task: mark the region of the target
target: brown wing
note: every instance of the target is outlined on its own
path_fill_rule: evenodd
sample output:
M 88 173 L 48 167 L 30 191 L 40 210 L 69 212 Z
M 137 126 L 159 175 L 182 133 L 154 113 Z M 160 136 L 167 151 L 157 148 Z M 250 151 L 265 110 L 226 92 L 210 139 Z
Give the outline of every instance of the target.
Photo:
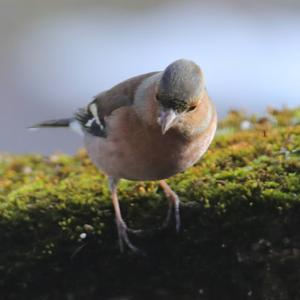
M 113 111 L 118 108 L 124 106 L 128 106 L 132 104 L 134 99 L 135 93 L 140 84 L 147 78 L 159 72 L 150 72 L 152 73 L 143 74 L 129 79 L 120 83 L 108 90 L 104 92 L 97 95 L 92 103 L 97 103 L 98 113 L 99 117 L 102 118 L 108 115 Z
M 79 110 L 75 115 L 75 119 L 79 122 L 83 129 L 85 131 L 93 135 L 101 137 L 106 137 L 104 117 L 109 115 L 115 110 L 121 107 L 125 106 L 129 106 L 133 103 L 135 94 L 137 89 L 144 80 L 159 72 L 152 72 L 150 73 L 144 74 L 131 78 L 116 85 L 110 89 L 101 93 L 96 96 L 92 102 L 88 104 L 86 108 Z

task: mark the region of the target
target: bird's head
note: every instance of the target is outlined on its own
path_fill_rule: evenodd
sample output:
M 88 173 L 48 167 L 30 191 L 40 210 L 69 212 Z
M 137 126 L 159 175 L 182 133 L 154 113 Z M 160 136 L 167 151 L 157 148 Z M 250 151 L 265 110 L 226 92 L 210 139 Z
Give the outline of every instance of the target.
M 198 65 L 191 61 L 183 59 L 181 59 L 172 63 L 164 70 L 158 86 L 158 90 L 156 96 L 159 106 L 158 124 L 161 126 L 162 132 L 164 134 L 188 113 L 193 113 L 197 108 L 200 102 L 202 94 L 205 89 L 203 75 L 201 70 Z

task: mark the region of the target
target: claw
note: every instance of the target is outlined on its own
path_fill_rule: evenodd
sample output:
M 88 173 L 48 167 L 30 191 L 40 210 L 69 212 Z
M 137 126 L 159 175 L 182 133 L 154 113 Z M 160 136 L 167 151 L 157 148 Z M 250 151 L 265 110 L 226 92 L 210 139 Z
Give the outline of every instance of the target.
M 137 254 L 144 255 L 145 255 L 143 251 L 142 251 L 138 248 L 132 244 L 128 236 L 127 232 L 131 232 L 133 231 L 137 232 L 140 230 L 136 230 L 128 229 L 127 226 L 123 220 L 120 220 L 116 218 L 116 222 L 118 233 L 119 244 L 120 250 L 123 254 L 124 250 L 124 244 L 133 252 Z
M 180 214 L 179 205 L 180 203 L 178 195 L 175 193 L 165 181 L 161 180 L 160 182 L 160 186 L 161 186 L 166 196 L 169 200 L 169 206 L 166 218 L 162 226 L 162 228 L 164 228 L 168 226 L 170 222 L 171 218 L 172 211 L 174 208 L 175 220 L 175 224 L 176 232 L 178 233 L 180 229 L 181 223 L 180 218 Z
M 180 215 L 179 206 L 180 202 L 178 197 L 176 194 L 176 199 L 174 203 L 174 207 L 175 219 L 176 224 L 175 226 L 177 234 L 180 230 L 181 224 Z
M 109 185 L 111 192 L 112 201 L 115 212 L 115 218 L 118 232 L 118 236 L 120 251 L 124 253 L 124 244 L 132 251 L 139 254 L 143 254 L 143 252 L 133 245 L 130 240 L 128 236 L 128 232 L 134 233 L 138 233 L 142 232 L 141 230 L 137 230 L 129 229 L 124 221 L 122 217 L 117 194 L 117 189 L 118 179 L 117 179 L 110 177 L 109 180 Z

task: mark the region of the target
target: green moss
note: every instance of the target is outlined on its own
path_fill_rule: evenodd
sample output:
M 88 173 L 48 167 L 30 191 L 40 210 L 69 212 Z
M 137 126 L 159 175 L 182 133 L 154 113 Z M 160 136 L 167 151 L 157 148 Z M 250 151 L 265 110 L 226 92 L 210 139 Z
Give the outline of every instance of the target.
M 144 235 L 132 237 L 134 243 L 146 251 L 148 257 L 138 257 L 131 253 L 119 254 L 113 212 L 105 176 L 96 170 L 84 151 L 80 151 L 73 157 L 61 154 L 48 157 L 37 155 L 13 156 L 4 154 L 0 158 L 0 293 L 6 299 L 103 299 L 115 295 L 127 295 L 134 299 L 155 299 L 280 299 L 299 299 L 300 257 L 300 140 L 299 109 L 278 111 L 269 109 L 272 122 L 261 121 L 254 116 L 249 117 L 239 112 L 232 112 L 221 122 L 220 131 L 209 150 L 198 164 L 168 181 L 182 199 L 181 209 L 183 228 L 178 236 L 172 228 L 162 231 L 157 229 L 166 214 L 167 202 L 156 182 L 135 182 L 123 181 L 120 186 L 121 208 L 130 227 L 148 229 Z M 239 129 L 245 119 L 253 125 L 247 130 Z

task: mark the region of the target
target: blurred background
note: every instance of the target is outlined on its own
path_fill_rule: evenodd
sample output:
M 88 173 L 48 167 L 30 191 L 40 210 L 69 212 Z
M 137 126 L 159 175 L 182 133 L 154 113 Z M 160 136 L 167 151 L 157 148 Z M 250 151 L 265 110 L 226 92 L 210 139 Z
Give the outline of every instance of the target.
M 81 137 L 67 130 L 48 129 L 36 132 L 28 132 L 25 128 L 33 123 L 50 118 L 68 117 L 79 107 L 85 105 L 97 93 L 131 76 L 146 72 L 160 70 L 175 59 L 182 58 L 192 59 L 200 65 L 205 72 L 208 90 L 216 105 L 221 116 L 230 109 L 243 109 L 248 112 L 263 113 L 268 105 L 278 107 L 299 105 L 300 95 L 300 2 L 296 0 L 254 0 L 250 1 L 224 0 L 195 1 L 129 0 L 81 0 L 0 0 L 0 152 L 24 153 L 29 152 L 37 152 L 47 154 L 57 151 L 73 153 L 82 145 Z

